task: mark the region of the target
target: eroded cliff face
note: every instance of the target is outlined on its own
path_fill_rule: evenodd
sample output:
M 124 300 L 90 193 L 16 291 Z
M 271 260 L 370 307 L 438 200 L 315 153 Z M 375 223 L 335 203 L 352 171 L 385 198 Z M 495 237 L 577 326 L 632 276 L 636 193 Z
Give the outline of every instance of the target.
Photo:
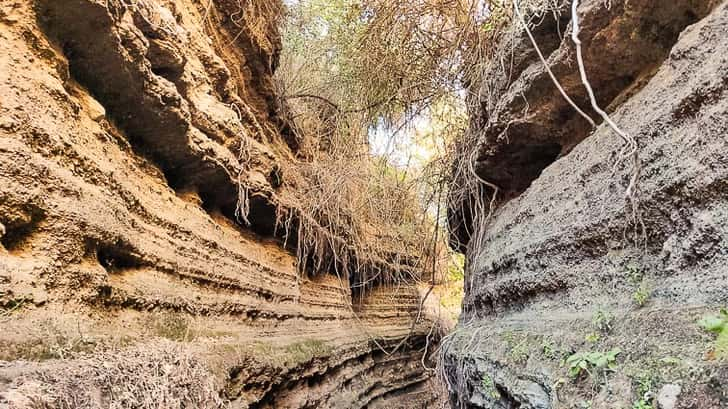
M 280 204 L 286 188 L 280 179 L 280 165 L 297 154 L 297 142 L 279 116 L 272 80 L 280 45 L 276 27 L 280 5 L 276 2 L 113 0 L 34 1 L 16 0 L 0 4 L 0 319 L 0 407 L 240 407 L 301 408 L 418 407 L 435 401 L 422 360 L 429 325 L 411 325 L 421 299 L 414 285 L 376 286 L 354 303 L 348 279 L 327 271 L 299 272 L 296 257 L 276 230 L 277 217 L 299 214 L 297 208 Z M 238 211 L 240 189 L 249 197 L 248 226 Z
M 589 1 L 579 5 L 586 70 L 600 104 L 640 145 L 639 207 L 635 210 L 623 196 L 631 175 L 629 159 L 614 167 L 623 142 L 605 123 L 593 129 L 560 96 L 523 31 L 499 45 L 505 57 L 485 73 L 483 83 L 475 87 L 470 135 L 476 142 L 473 167 L 478 176 L 499 188 L 491 218 L 473 213 L 474 193 L 452 206 L 449 216 L 453 240 L 467 250 L 464 305 L 458 328 L 445 344 L 443 358 L 452 406 L 463 408 L 628 408 L 642 400 L 666 408 L 720 408 L 728 406 L 728 370 L 726 350 L 696 323 L 705 314 L 716 313 L 728 303 L 728 41 L 728 4 L 721 1 Z M 552 70 L 569 95 L 596 120 L 579 77 L 570 30 L 568 3 L 558 21 L 547 15 L 533 32 Z M 604 357 L 619 351 L 610 371 L 595 358 L 582 360 L 585 370 L 579 370 L 579 356 Z M 480 202 L 489 203 L 494 191 L 486 187 Z M 576 375 L 568 374 L 574 362 Z

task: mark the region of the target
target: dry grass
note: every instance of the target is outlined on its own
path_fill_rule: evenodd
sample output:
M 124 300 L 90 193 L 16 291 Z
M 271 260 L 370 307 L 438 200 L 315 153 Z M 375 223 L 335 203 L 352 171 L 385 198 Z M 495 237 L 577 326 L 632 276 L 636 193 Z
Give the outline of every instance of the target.
M 317 272 L 334 271 L 341 277 L 351 281 L 353 287 L 365 287 L 374 282 L 390 284 L 401 281 L 411 282 L 419 277 L 418 271 L 424 271 L 430 252 L 429 248 L 431 228 L 424 219 L 413 185 L 398 179 L 386 169 L 378 169 L 367 155 L 337 157 L 327 154 L 320 154 L 312 161 L 303 161 L 288 165 L 285 174 L 291 175 L 293 188 L 285 197 L 291 207 L 301 209 L 299 214 L 289 213 L 288 218 L 283 217 L 280 224 L 289 233 L 294 232 L 296 236 L 292 238 L 297 243 L 299 264 L 302 269 Z
M 422 172 L 406 169 L 403 175 L 388 175 L 385 167 L 376 168 L 368 153 L 367 130 L 375 124 L 389 129 L 394 140 L 416 118 L 432 114 L 434 105 L 461 100 L 463 92 L 481 88 L 469 86 L 484 81 L 483 74 L 494 68 L 506 69 L 507 47 L 494 46 L 510 36 L 513 42 L 521 29 L 514 20 L 510 2 L 467 0 L 403 1 L 364 0 L 341 2 L 339 13 L 325 21 L 327 36 L 305 31 L 318 20 L 295 15 L 293 27 L 284 26 L 284 34 L 295 39 L 290 50 L 284 48 L 277 77 L 278 92 L 304 148 L 300 160 L 286 174 L 295 176 L 293 202 L 299 203 L 305 216 L 298 221 L 299 253 L 303 262 L 308 262 L 311 254 L 322 255 L 325 247 L 344 265 L 350 264 L 349 253 L 336 248 L 333 241 L 318 232 L 319 226 L 346 242 L 357 256 L 368 253 L 373 259 L 398 264 L 404 259 L 407 266 L 431 270 L 442 254 L 436 226 L 443 226 L 445 202 L 471 205 L 470 211 L 479 220 L 489 217 L 497 196 L 496 187 L 478 177 L 473 168 L 473 156 L 478 145 L 474 135 L 465 133 L 466 126 L 459 115 L 450 115 L 442 133 L 448 145 Z M 530 23 L 560 10 L 558 0 L 529 0 L 521 3 Z M 374 272 L 356 281 L 364 284 L 381 273 Z M 468 102 L 480 101 L 480 96 L 469 95 Z M 492 102 L 500 84 L 493 84 L 492 91 Z M 397 272 L 396 278 L 406 277 L 407 272 Z M 317 228 L 310 227 L 309 218 L 316 222 Z
M 80 357 L 73 361 L 73 365 L 65 363 L 62 368 L 47 366 L 15 379 L 16 389 L 6 396 L 13 407 L 26 409 L 79 409 L 103 407 L 113 409 L 140 408 L 209 408 L 222 407 L 223 403 L 218 394 L 219 388 L 210 372 L 189 350 L 173 342 L 160 340 L 139 349 L 100 352 Z
M 472 13 L 477 7 L 473 1 L 460 1 L 455 8 L 450 1 L 396 2 L 369 0 L 360 2 L 342 2 L 340 12 L 327 20 L 329 35 L 323 39 L 307 32 L 309 21 L 298 16 L 291 27 L 284 27 L 284 33 L 295 40 L 284 41 L 290 48 L 284 48 L 277 76 L 278 94 L 302 146 L 296 161 L 284 170 L 290 190 L 283 201 L 301 211 L 282 215 L 280 224 L 296 243 L 301 264 L 317 270 L 334 270 L 342 277 L 351 279 L 353 288 L 363 288 L 373 283 L 393 283 L 435 277 L 446 264 L 447 253 L 444 234 L 439 234 L 446 213 L 442 210 L 451 164 L 440 156 L 424 170 L 392 168 L 385 159 L 374 158 L 369 154 L 368 133 L 371 126 L 385 127 L 395 139 L 417 117 L 428 114 L 434 104 L 452 98 L 462 73 L 451 68 L 468 42 L 468 32 L 475 31 L 479 19 Z M 457 117 L 457 124 L 447 129 L 449 135 L 463 133 L 462 117 Z M 373 16 L 365 25 L 361 16 Z

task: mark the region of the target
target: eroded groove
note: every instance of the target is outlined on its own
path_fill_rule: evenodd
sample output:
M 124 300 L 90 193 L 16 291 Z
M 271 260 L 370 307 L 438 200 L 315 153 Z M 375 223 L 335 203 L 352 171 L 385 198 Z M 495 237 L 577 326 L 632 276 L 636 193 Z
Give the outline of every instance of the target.
M 214 148 L 220 155 L 216 161 L 204 151 L 214 145 L 200 146 L 201 131 L 192 126 L 193 109 L 183 93 L 175 83 L 184 69 L 185 62 L 178 40 L 159 27 L 148 26 L 145 9 L 130 8 L 114 1 L 105 4 L 89 0 L 75 0 L 70 5 L 38 0 L 39 20 L 47 33 L 60 44 L 69 62 L 70 75 L 79 83 L 88 88 L 107 110 L 110 117 L 124 131 L 136 153 L 149 158 L 160 167 L 171 187 L 176 190 L 183 188 L 197 190 L 206 209 L 219 209 L 231 220 L 238 220 L 234 215 L 238 197 L 237 183 L 232 176 L 240 165 L 232 153 L 222 146 Z M 252 231 L 270 237 L 270 211 L 261 204 L 251 210 L 250 218 Z M 134 18 L 134 25 L 124 21 L 122 17 L 130 13 Z M 261 214 L 255 213 L 260 209 L 266 211 Z
M 244 381 L 239 378 L 242 374 L 241 369 L 235 369 L 231 372 L 230 385 L 226 388 L 231 398 L 242 396 L 240 393 L 259 395 L 249 407 L 261 409 L 293 406 L 304 408 L 366 407 L 373 400 L 426 381 L 429 377 L 419 363 L 419 359 L 413 359 L 417 354 L 417 348 L 424 345 L 424 338 L 417 336 L 411 350 L 398 352 L 395 356 L 388 357 L 378 350 L 356 355 L 335 363 L 316 359 L 303 363 L 289 372 L 274 376 L 271 381 L 255 383 L 246 382 L 242 390 L 232 385 Z M 380 372 L 389 370 L 397 370 L 401 372 L 398 384 L 384 385 L 380 382 Z M 262 373 L 252 374 L 248 373 L 248 378 L 262 378 Z M 301 390 L 307 390 L 306 399 L 301 400 Z M 388 342 L 384 342 L 386 347 L 391 347 Z M 348 396 L 346 390 L 352 391 Z
M 247 229 L 263 237 L 283 239 L 291 251 L 309 245 L 296 242 L 299 236 L 298 226 L 304 224 L 319 237 L 321 249 L 300 259 L 301 270 L 312 276 L 324 272 L 336 275 L 343 271 L 351 272 L 350 283 L 367 282 L 367 289 L 387 283 L 383 273 L 399 265 L 403 276 L 411 275 L 413 260 L 381 260 L 363 256 L 344 240 L 329 233 L 327 229 L 298 209 L 282 207 L 272 191 L 275 179 L 270 187 L 259 186 L 248 189 L 249 210 L 246 225 L 238 213 L 238 169 L 242 166 L 228 147 L 209 141 L 200 142 L 209 133 L 194 126 L 198 113 L 184 92 L 185 84 L 181 84 L 180 74 L 185 68 L 185 60 L 179 49 L 182 45 L 165 30 L 148 24 L 145 8 L 129 7 L 115 1 L 103 3 L 92 0 L 75 0 L 68 6 L 45 0 L 37 0 L 39 21 L 48 35 L 60 44 L 68 60 L 71 77 L 90 90 L 108 111 L 109 116 L 127 136 L 136 154 L 147 157 L 161 169 L 170 187 L 184 196 L 188 192 L 196 192 L 203 209 L 210 213 L 219 212 L 242 228 Z M 266 89 L 267 85 L 255 80 L 252 86 L 257 89 Z M 253 72 L 268 72 L 272 68 L 259 66 Z M 278 223 L 287 219 L 289 228 L 285 230 Z M 246 54 L 253 53 L 248 44 L 242 44 Z M 233 7 L 225 2 L 215 7 Z M 123 18 L 132 15 L 133 24 Z M 275 174 L 275 165 L 267 173 Z M 360 272 L 364 278 L 353 277 Z M 267 63 L 275 65 L 274 58 Z M 270 107 L 269 102 L 261 104 Z

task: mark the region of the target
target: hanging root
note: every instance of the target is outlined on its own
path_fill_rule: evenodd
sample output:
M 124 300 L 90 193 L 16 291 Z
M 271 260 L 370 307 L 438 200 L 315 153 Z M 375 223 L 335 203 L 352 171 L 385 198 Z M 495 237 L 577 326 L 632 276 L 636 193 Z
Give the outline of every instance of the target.
M 592 127 L 596 126 L 595 122 L 571 99 L 557 79 L 550 68 L 537 43 L 522 14 L 518 5 L 518 0 L 513 0 L 514 11 L 524 28 L 542 63 L 549 75 L 552 81 L 566 101 L 584 118 L 592 125 Z
M 238 155 L 239 167 L 237 177 L 238 197 L 235 212 L 235 216 L 237 221 L 249 227 L 250 223 L 248 217 L 250 208 L 249 195 L 249 190 L 245 183 L 247 179 L 250 160 L 250 144 L 247 135 L 241 135 L 239 139 L 239 148 Z M 231 103 L 230 107 L 236 114 L 238 122 L 242 122 L 241 113 L 238 107 L 235 103 Z
M 572 32 L 571 37 L 576 47 L 577 61 L 582 82 L 588 93 L 592 107 L 602 118 L 609 126 L 625 143 L 621 150 L 614 167 L 614 172 L 626 159 L 631 158 L 631 167 L 629 183 L 625 191 L 624 196 L 629 202 L 632 212 L 633 223 L 641 225 L 643 234 L 645 234 L 645 228 L 644 223 L 639 213 L 638 200 L 638 185 L 641 168 L 641 163 L 639 157 L 639 148 L 635 139 L 630 135 L 619 127 L 604 110 L 599 107 L 592 87 L 588 80 L 583 58 L 582 43 L 578 36 L 580 32 L 578 10 L 579 0 L 573 0 L 572 5 Z
M 571 38 L 575 45 L 578 68 L 581 80 L 588 94 L 590 102 L 592 108 L 624 142 L 613 168 L 613 175 L 624 162 L 629 159 L 631 168 L 629 182 L 623 196 L 628 202 L 631 209 L 631 215 L 633 223 L 641 228 L 645 235 L 645 227 L 639 211 L 638 201 L 639 191 L 639 180 L 641 169 L 641 163 L 639 157 L 639 147 L 636 140 L 628 133 L 621 129 L 603 109 L 598 105 L 594 91 L 587 77 L 583 56 L 582 43 L 579 37 L 580 29 L 578 11 L 579 0 L 573 0 L 571 9 L 572 17 L 572 29 Z M 525 30 L 539 58 L 552 81 L 563 97 L 575 111 L 595 128 L 596 122 L 580 108 L 569 96 L 551 70 L 538 45 L 518 4 L 518 0 L 512 0 L 514 13 Z M 606 6 L 611 5 L 607 2 Z

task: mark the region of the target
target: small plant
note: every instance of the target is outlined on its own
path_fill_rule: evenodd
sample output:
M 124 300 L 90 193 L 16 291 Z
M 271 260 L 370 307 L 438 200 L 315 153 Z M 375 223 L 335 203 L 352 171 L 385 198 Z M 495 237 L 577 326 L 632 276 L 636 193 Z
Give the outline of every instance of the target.
M 639 308 L 643 307 L 647 302 L 653 293 L 645 280 L 645 272 L 637 266 L 631 265 L 626 267 L 626 270 L 628 274 L 628 281 L 635 289 L 631 296 L 633 300 Z
M 633 299 L 639 308 L 644 307 L 651 295 L 651 290 L 645 283 L 641 283 L 635 291 L 632 296 Z
M 541 345 L 542 352 L 544 356 L 545 357 L 549 359 L 553 359 L 557 358 L 558 354 L 558 352 L 554 342 L 547 338 L 544 338 Z
M 560 389 L 566 382 L 566 379 L 564 378 L 559 378 L 552 386 L 553 389 L 556 390 Z
M 523 363 L 529 358 L 530 354 L 528 346 L 528 334 L 525 334 L 521 337 L 517 337 L 512 331 L 506 331 L 502 336 L 508 348 L 508 354 L 513 361 L 517 363 Z
M 604 308 L 600 307 L 593 313 L 592 319 L 592 326 L 597 330 L 605 333 L 611 331 L 613 322 L 615 317 L 611 312 Z
M 569 367 L 569 375 L 573 378 L 578 378 L 582 373 L 586 372 L 591 376 L 593 371 L 605 372 L 606 371 L 613 370 L 616 366 L 616 357 L 621 353 L 621 349 L 616 348 L 605 353 L 599 352 L 580 352 L 572 355 L 566 359 L 566 363 Z
M 641 376 L 637 379 L 638 389 L 638 394 L 642 396 L 650 392 L 653 388 L 655 383 L 654 377 L 651 373 L 646 373 Z
M 496 399 L 500 399 L 501 396 L 497 389 L 493 380 L 490 376 L 484 375 L 482 380 L 482 384 L 485 394 L 491 398 Z
M 714 314 L 705 316 L 697 323 L 705 330 L 718 335 L 717 336 L 713 353 L 714 357 L 720 359 L 728 358 L 728 310 L 722 308 L 718 314 Z
M 652 292 L 645 280 L 645 272 L 639 267 L 635 265 L 629 265 L 625 267 L 627 275 L 627 280 L 630 285 L 635 288 L 631 298 L 639 308 L 643 307 L 646 304 L 650 297 Z
M 654 374 L 650 372 L 645 372 L 636 379 L 637 389 L 637 396 L 640 398 L 634 402 L 631 409 L 654 409 L 654 393 L 652 392 L 657 382 Z
M 510 355 L 512 359 L 516 362 L 522 363 L 526 361 L 530 355 L 528 349 L 527 344 L 527 340 L 525 339 L 515 346 L 510 350 Z
M 721 309 L 719 314 L 706 315 L 697 323 L 706 330 L 718 334 L 722 333 L 728 325 L 728 309 Z
M 654 409 L 654 406 L 646 400 L 645 399 L 641 399 L 633 403 L 632 409 Z
M 626 268 L 628 275 L 629 282 L 634 286 L 640 285 L 644 279 L 645 274 L 638 266 L 632 265 L 628 265 Z
M 595 343 L 599 342 L 600 338 L 600 336 L 598 333 L 594 332 L 592 332 L 585 337 L 585 340 L 590 343 Z

